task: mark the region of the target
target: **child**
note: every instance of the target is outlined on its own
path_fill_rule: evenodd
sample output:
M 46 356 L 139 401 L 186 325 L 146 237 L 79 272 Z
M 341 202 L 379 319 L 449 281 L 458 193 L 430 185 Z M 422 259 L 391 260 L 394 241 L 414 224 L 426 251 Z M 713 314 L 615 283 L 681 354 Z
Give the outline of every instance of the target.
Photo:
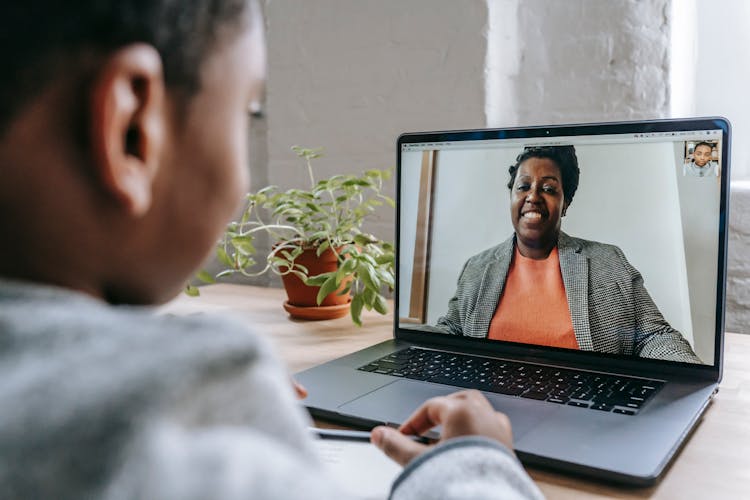
M 683 165 L 683 175 L 691 175 L 699 177 L 713 176 L 714 177 L 718 176 L 719 172 L 717 163 L 712 160 L 713 148 L 713 144 L 706 142 L 699 142 L 694 148 L 692 161 Z
M 239 322 L 221 318 L 157 316 L 141 305 L 159 304 L 172 298 L 208 253 L 247 189 L 246 150 L 248 107 L 258 100 L 263 81 L 264 49 L 258 6 L 241 0 L 155 0 L 83 1 L 70 4 L 39 0 L 0 6 L 4 76 L 0 84 L 0 299 L 0 495 L 4 498 L 338 498 L 334 483 L 325 476 L 306 431 L 308 419 L 296 405 L 285 372 L 264 343 Z M 401 430 L 416 434 L 441 423 L 445 442 L 428 448 L 391 429 L 376 429 L 372 438 L 389 456 L 408 466 L 395 485 L 394 498 L 459 497 L 537 497 L 541 495 L 512 454 L 510 424 L 476 391 L 428 401 Z

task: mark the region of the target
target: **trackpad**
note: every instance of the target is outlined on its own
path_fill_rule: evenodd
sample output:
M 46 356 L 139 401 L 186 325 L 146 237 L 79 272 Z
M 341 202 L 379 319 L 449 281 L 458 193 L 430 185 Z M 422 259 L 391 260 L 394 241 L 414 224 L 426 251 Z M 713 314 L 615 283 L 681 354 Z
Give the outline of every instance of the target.
M 426 400 L 434 397 L 447 395 L 455 392 L 459 389 L 437 384 L 408 380 L 399 380 L 338 407 L 339 413 L 372 420 L 401 424 Z M 555 411 L 559 410 L 558 406 L 521 398 L 488 393 L 484 393 L 495 409 L 508 415 L 512 423 L 514 439 L 518 439 Z

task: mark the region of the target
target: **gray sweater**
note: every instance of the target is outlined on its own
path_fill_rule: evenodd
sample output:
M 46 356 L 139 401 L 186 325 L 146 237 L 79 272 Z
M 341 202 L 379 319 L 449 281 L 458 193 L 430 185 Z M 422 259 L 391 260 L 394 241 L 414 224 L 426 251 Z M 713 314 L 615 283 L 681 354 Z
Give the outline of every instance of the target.
M 309 420 L 294 399 L 287 374 L 266 344 L 240 323 L 227 318 L 203 316 L 177 317 L 156 315 L 148 308 L 113 307 L 70 290 L 0 280 L 0 498 L 211 499 L 343 498 L 321 464 L 306 430 Z M 392 498 L 540 498 L 541 494 L 510 451 L 493 441 L 471 437 L 447 441 L 410 463 L 393 485 Z

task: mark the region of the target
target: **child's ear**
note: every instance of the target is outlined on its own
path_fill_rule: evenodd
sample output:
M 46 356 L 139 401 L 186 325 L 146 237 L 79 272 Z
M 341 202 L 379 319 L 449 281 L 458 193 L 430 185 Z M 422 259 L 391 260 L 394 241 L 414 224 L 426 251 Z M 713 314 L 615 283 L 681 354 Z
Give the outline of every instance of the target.
M 109 57 L 100 70 L 96 74 L 91 88 L 90 131 L 94 165 L 101 186 L 132 216 L 139 217 L 149 210 L 152 200 L 152 183 L 156 173 L 162 151 L 166 126 L 165 89 L 161 58 L 157 50 L 148 44 L 134 44 L 120 49 Z

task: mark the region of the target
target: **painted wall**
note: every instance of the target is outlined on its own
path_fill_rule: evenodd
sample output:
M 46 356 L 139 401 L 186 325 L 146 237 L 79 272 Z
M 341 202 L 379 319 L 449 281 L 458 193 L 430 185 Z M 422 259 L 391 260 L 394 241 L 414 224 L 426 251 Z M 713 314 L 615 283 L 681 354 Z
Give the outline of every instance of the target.
M 269 56 L 266 119 L 253 134 L 253 188 L 272 183 L 290 187 L 304 183 L 303 170 L 288 148 L 294 144 L 327 147 L 328 155 L 317 166 L 319 176 L 395 165 L 395 140 L 400 132 L 543 123 L 650 118 L 697 113 L 724 114 L 734 121 L 736 137 L 743 136 L 742 108 L 746 68 L 741 63 L 750 7 L 745 0 L 656 0 L 604 2 L 600 0 L 423 0 L 366 2 L 346 0 L 265 0 Z M 732 241 L 745 246 L 730 246 L 728 325 L 733 331 L 748 331 L 750 278 L 742 257 L 750 248 L 744 214 L 732 212 Z M 383 210 L 367 229 L 388 238 L 394 231 L 394 216 Z M 740 152 L 743 146 L 735 139 L 734 177 L 740 178 L 749 167 Z M 697 90 L 678 93 L 674 83 L 694 83 Z M 681 106 L 675 107 L 673 97 L 680 97 Z M 260 282 L 278 286 L 274 279 Z

